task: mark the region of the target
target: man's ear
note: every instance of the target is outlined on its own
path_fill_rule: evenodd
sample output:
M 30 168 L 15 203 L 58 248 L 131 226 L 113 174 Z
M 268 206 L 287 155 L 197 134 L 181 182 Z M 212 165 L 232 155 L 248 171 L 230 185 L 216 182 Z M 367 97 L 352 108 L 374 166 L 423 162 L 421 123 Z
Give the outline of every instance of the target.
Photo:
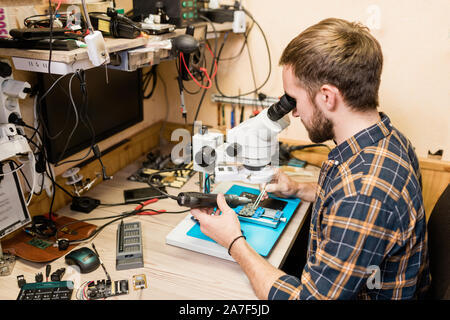
M 337 107 L 338 103 L 341 98 L 339 90 L 334 86 L 327 84 L 323 85 L 322 85 L 318 92 L 316 98 L 320 101 L 318 101 L 320 104 L 326 111 L 331 112 L 335 111 Z

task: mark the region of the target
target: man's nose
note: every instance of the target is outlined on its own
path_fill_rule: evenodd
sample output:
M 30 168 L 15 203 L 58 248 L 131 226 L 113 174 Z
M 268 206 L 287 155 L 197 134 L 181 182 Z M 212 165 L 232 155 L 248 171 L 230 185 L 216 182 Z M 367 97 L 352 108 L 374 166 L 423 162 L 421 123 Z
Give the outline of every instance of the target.
M 292 116 L 295 117 L 300 117 L 299 110 L 298 112 L 297 106 L 292 112 Z

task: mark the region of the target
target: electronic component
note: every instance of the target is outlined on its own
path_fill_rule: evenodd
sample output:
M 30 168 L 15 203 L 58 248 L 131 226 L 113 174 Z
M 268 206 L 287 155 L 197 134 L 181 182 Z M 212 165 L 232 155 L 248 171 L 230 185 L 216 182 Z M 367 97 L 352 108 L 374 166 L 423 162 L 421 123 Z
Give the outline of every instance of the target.
M 19 275 L 18 277 L 17 275 L 17 280 L 19 288 L 22 288 L 26 283 L 26 281 L 23 275 Z
M 140 268 L 144 266 L 142 243 L 142 239 L 141 226 L 140 222 L 123 223 L 123 219 L 118 227 L 117 231 L 116 248 L 116 270 L 125 270 L 129 269 Z
M 35 282 L 40 283 L 38 282 L 43 282 L 43 274 L 41 272 L 37 272 L 39 273 L 36 273 L 35 278 Z
M 208 193 L 192 192 L 183 192 L 178 194 L 177 201 L 180 206 L 184 206 L 192 208 L 205 207 L 217 207 L 217 194 Z M 241 197 L 236 195 L 229 194 L 225 194 L 225 199 L 227 203 L 230 207 L 236 207 L 240 205 L 252 203 L 252 200 L 245 197 Z
M 82 4 L 83 13 L 90 33 L 83 38 L 87 46 L 88 56 L 90 60 L 94 66 L 99 66 L 103 64 L 108 64 L 110 61 L 108 50 L 106 49 L 106 45 L 105 41 L 101 32 L 93 28 L 87 8 L 85 0 L 81 0 Z
M 279 225 L 280 222 L 286 222 L 286 218 L 282 217 L 283 215 L 283 211 L 259 207 L 255 208 L 253 203 L 243 206 L 239 206 L 234 210 L 238 215 L 239 220 L 253 223 L 266 226 L 268 227 L 275 228 Z
M 129 287 L 128 280 L 120 280 L 112 281 L 109 279 L 103 279 L 96 282 L 92 281 L 87 286 L 86 297 L 91 300 L 100 299 L 104 299 L 110 297 L 121 295 L 125 295 L 129 293 Z
M 48 264 L 46 266 L 45 277 L 46 275 L 46 280 L 48 283 L 48 279 L 50 275 L 51 271 L 51 266 L 52 265 Z
M 72 281 L 59 281 L 55 282 L 50 282 L 28 283 L 23 285 L 16 300 L 70 300 L 72 293 L 74 285 Z
M 27 243 L 37 248 L 42 249 L 44 250 L 52 245 L 52 243 L 35 237 L 36 238 L 33 238 L 29 241 Z
M 125 203 L 135 202 L 139 202 L 147 200 L 156 197 L 163 198 L 168 197 L 159 192 L 157 188 L 152 187 L 148 187 L 146 188 L 128 189 L 123 191 Z M 160 189 L 164 192 L 166 192 L 166 191 L 164 187 Z
M 147 288 L 147 281 L 146 276 L 145 274 L 142 274 L 138 275 L 134 275 L 132 279 L 133 286 L 134 290 L 144 289 Z
M 197 0 L 152 0 L 133 0 L 133 9 L 135 17 L 146 17 L 150 14 L 155 14 L 164 10 L 168 17 L 168 21 L 160 21 L 163 23 L 175 24 L 178 27 L 184 27 L 198 20 L 198 5 Z
M 61 281 L 62 278 L 65 273 L 66 268 L 61 268 L 57 270 L 51 274 L 51 281 Z
M 163 187 L 169 187 L 180 188 L 196 173 L 192 169 L 194 163 L 176 165 L 172 162 L 170 153 L 164 153 L 157 149 L 147 153 L 147 160 L 143 162 L 143 167 L 138 170 L 128 178 L 128 180 L 146 183 L 148 182 L 149 177 L 152 177 L 152 181 L 155 185 L 159 185 Z
M 133 39 L 139 36 L 141 28 L 138 24 L 134 22 L 127 17 L 123 15 L 118 13 L 115 9 L 111 8 L 107 8 L 107 14 L 99 13 L 89 13 L 94 28 L 99 30 L 105 34 L 112 36 L 116 38 L 126 38 Z

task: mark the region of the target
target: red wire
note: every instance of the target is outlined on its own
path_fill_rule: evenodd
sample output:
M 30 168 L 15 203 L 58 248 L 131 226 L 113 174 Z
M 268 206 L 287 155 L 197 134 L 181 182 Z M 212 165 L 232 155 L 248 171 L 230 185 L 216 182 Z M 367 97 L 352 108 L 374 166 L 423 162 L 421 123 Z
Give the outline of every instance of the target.
M 59 0 L 58 4 L 55 10 L 55 15 L 56 13 L 59 9 L 61 5 L 62 1 L 63 0 Z
M 214 55 L 207 43 L 205 43 L 207 48 L 214 60 L 214 72 L 213 74 L 210 78 L 206 69 L 202 67 L 200 69 L 205 75 L 209 84 L 207 85 L 209 86 L 204 86 L 201 84 L 194 78 L 186 64 L 184 57 L 184 53 L 180 52 L 180 57 L 187 71 L 194 82 L 200 87 L 206 89 L 210 89 L 212 86 L 212 81 L 215 77 L 218 69 L 217 60 L 214 56 Z M 180 63 L 180 67 L 181 69 L 181 65 Z
M 210 89 L 212 86 L 212 82 L 208 74 L 207 73 L 206 69 L 201 67 L 200 69 L 205 75 L 209 84 L 207 87 L 204 86 L 196 80 L 192 74 L 187 66 L 184 57 L 184 55 L 181 51 L 180 53 L 180 57 L 184 64 L 185 68 L 194 82 L 200 87 L 206 89 Z
M 212 51 L 207 43 L 205 43 L 207 48 L 214 60 L 215 70 L 212 76 L 211 75 L 211 79 L 214 79 L 216 75 L 218 69 L 217 60 L 214 56 L 213 52 Z

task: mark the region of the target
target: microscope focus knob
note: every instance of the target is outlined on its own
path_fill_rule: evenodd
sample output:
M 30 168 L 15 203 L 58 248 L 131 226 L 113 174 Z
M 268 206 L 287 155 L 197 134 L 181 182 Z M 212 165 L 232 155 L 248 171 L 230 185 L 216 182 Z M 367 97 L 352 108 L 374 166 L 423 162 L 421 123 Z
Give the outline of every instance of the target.
M 195 162 L 201 167 L 205 168 L 215 163 L 217 155 L 214 149 L 208 146 L 203 146 L 200 151 L 195 154 Z
M 241 155 L 242 151 L 242 146 L 238 143 L 236 142 L 229 145 L 226 150 L 228 156 L 231 157 L 236 157 L 240 155 Z

